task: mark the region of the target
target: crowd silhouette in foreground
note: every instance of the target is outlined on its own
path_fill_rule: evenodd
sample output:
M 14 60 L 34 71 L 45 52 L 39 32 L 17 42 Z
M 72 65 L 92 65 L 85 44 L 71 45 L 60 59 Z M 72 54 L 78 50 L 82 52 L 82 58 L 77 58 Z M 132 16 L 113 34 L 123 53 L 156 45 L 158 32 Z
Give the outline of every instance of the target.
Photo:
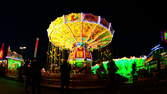
M 40 86 L 41 78 L 41 72 L 42 66 L 41 68 L 41 63 L 38 59 L 34 58 L 31 62 L 30 59 L 26 59 L 25 62 L 24 66 L 22 66 L 18 69 L 19 71 L 19 77 L 24 77 L 19 79 L 23 79 L 25 88 L 25 92 L 28 93 L 31 91 L 32 93 L 30 94 L 41 94 Z M 115 61 L 112 59 L 100 59 L 100 61 L 96 64 L 99 64 L 99 68 L 95 71 L 98 73 L 96 75 L 99 80 L 104 80 L 104 79 L 108 81 L 106 85 L 106 87 L 111 88 L 115 90 L 117 90 L 120 88 L 121 82 L 122 82 L 128 79 L 123 78 L 123 76 L 120 76 L 117 72 L 119 68 L 116 65 Z M 63 59 L 63 60 L 60 66 L 60 70 L 61 90 L 62 94 L 69 92 L 70 84 L 70 72 L 72 72 L 72 65 L 67 62 L 67 59 Z M 84 80 L 90 80 L 92 76 L 90 75 L 92 75 L 91 71 L 91 67 L 90 63 L 86 62 L 83 62 L 83 67 L 78 69 L 78 71 L 83 73 L 84 75 L 83 81 Z M 147 76 L 149 75 L 146 75 L 148 71 L 145 72 L 145 75 L 143 74 L 137 73 L 137 69 L 136 62 L 133 62 L 132 66 L 132 70 L 130 74 L 131 74 L 133 82 L 133 84 L 136 84 L 137 80 L 138 82 L 139 77 L 138 75 Z M 6 69 L 3 68 L 3 65 L 0 65 L 1 66 L 2 66 L 0 70 L 1 70 L 0 73 L 2 76 L 6 74 L 2 71 Z M 107 68 L 108 69 L 104 68 L 103 62 L 105 61 L 109 61 L 109 62 L 105 64 L 107 64 Z M 158 69 L 160 70 L 159 67 Z M 142 73 L 144 73 L 143 71 Z
M 32 61 L 31 63 L 29 59 L 24 60 L 26 61 L 25 62 L 24 66 L 20 66 L 23 67 L 22 70 L 19 71 L 22 71 L 22 74 L 21 74 L 23 78 L 25 91 L 26 93 L 30 93 L 31 90 L 31 94 L 41 94 L 40 86 L 41 76 L 41 71 L 42 67 L 41 69 L 41 64 L 39 60 L 35 58 L 32 60 Z

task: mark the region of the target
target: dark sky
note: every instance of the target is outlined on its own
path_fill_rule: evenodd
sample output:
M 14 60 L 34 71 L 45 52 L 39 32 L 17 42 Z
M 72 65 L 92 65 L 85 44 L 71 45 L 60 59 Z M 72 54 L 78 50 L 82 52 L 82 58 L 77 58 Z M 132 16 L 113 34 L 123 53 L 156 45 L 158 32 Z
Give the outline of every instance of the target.
M 92 13 L 96 15 L 99 15 L 105 18 L 110 22 L 112 22 L 113 27 L 115 30 L 115 34 L 112 43 L 110 44 L 113 50 L 114 55 L 119 57 L 135 55 L 133 56 L 139 56 L 144 54 L 148 54 L 151 48 L 158 44 L 160 41 L 160 31 L 166 29 L 167 19 L 166 11 L 164 2 L 147 2 L 139 0 L 131 0 L 127 2 L 127 0 L 122 1 L 116 0 L 113 2 L 100 1 L 96 0 L 96 2 L 79 2 L 78 0 L 77 4 L 73 2 L 61 0 L 56 2 L 18 2 L 13 2 L 7 3 L 1 8 L 0 23 L 0 43 L 5 42 L 6 44 L 10 44 L 12 49 L 18 50 L 18 46 L 25 45 L 32 50 L 28 50 L 32 53 L 35 42 L 35 38 L 38 36 L 40 39 L 40 52 L 46 52 L 48 40 L 47 35 L 47 29 L 51 21 L 64 14 L 68 14 L 72 12 Z

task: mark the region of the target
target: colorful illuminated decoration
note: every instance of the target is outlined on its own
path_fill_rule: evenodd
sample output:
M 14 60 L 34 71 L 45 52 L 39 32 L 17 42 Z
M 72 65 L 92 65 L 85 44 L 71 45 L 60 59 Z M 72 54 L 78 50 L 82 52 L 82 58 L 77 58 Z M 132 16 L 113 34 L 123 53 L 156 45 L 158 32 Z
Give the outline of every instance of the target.
M 116 64 L 116 66 L 120 69 L 116 72 L 122 76 L 127 77 L 125 78 L 130 78 L 131 76 L 132 69 L 132 65 L 135 61 L 136 65 L 136 69 L 137 67 L 136 71 L 139 71 L 141 69 L 146 69 L 146 67 L 144 63 L 146 58 L 147 57 L 142 57 L 138 58 L 136 57 L 132 57 L 128 58 L 124 57 L 125 58 L 118 59 L 114 59 L 114 60 Z
M 145 69 L 147 68 L 145 64 L 146 56 L 144 57 L 134 57 L 134 56 L 129 58 L 125 57 L 116 59 L 113 59 L 115 63 L 118 68 L 117 72 L 116 73 L 123 77 L 127 78 L 129 81 L 132 79 L 132 73 L 131 75 L 132 69 L 132 64 L 135 63 L 136 63 L 136 71 L 141 71 L 139 70 Z M 108 74 L 108 69 L 107 71 L 109 61 L 108 63 L 108 61 L 104 61 L 101 63 L 104 69 L 102 72 L 106 72 L 104 73 Z M 96 74 L 98 69 L 100 68 L 100 64 L 95 64 L 95 65 L 91 67 L 91 69 L 94 75 L 95 74 Z
M 167 42 L 167 31 L 163 31 L 162 33 L 161 31 L 161 37 L 162 41 L 163 41 Z
M 166 69 L 167 67 L 167 50 L 165 49 L 166 48 L 159 44 L 157 45 L 153 48 L 152 47 L 151 51 L 147 57 L 146 62 L 148 63 L 145 63 L 149 66 L 146 68 L 150 71 L 153 71 L 157 69 L 158 68 L 157 64 L 158 66 L 158 62 L 161 62 L 159 63 L 160 65 L 160 69 Z
M 0 49 L 0 59 L 3 59 L 4 53 L 4 43 L 3 43 Z
M 7 60 L 0 60 L 0 65 L 3 64 L 6 66 L 7 66 Z
M 23 59 L 22 55 L 18 54 L 17 52 L 13 51 L 10 50 L 10 45 L 8 48 L 7 56 L 6 57 L 8 61 L 8 69 L 12 71 L 16 71 L 16 69 L 20 67 L 24 60 Z
M 18 67 L 19 69 L 20 65 L 21 67 L 22 61 L 18 60 L 16 60 L 8 58 L 8 69 L 11 70 L 15 70 L 16 71 Z
M 87 61 L 92 61 L 92 56 L 90 52 L 91 51 L 94 49 L 98 49 L 104 47 L 110 43 L 113 37 L 114 31 L 111 25 L 111 23 L 108 23 L 105 19 L 100 17 L 101 16 L 96 16 L 92 14 L 78 13 L 72 13 L 70 14 L 61 16 L 63 17 L 58 17 L 57 19 L 52 22 L 47 30 L 49 39 L 52 44 L 57 47 L 61 47 L 59 48 L 70 50 L 70 54 L 68 60 L 69 61 L 72 63 Z
M 54 46 L 53 44 L 49 42 L 48 46 L 47 59 L 47 70 L 51 70 L 49 71 L 52 72 L 56 73 L 54 72 L 58 73 L 59 71 L 60 70 L 56 70 L 60 67 L 60 65 L 63 59 L 64 54 L 64 50 Z

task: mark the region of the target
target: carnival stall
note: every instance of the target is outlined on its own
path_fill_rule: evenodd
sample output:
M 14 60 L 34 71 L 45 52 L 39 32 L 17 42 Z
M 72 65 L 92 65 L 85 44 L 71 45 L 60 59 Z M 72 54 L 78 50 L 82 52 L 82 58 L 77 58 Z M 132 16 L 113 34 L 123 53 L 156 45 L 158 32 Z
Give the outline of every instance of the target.
M 24 64 L 24 59 L 23 61 L 22 55 L 21 55 L 14 51 L 10 52 L 9 51 L 7 57 L 6 55 L 8 68 L 7 76 L 16 78 L 18 75 L 19 68 Z

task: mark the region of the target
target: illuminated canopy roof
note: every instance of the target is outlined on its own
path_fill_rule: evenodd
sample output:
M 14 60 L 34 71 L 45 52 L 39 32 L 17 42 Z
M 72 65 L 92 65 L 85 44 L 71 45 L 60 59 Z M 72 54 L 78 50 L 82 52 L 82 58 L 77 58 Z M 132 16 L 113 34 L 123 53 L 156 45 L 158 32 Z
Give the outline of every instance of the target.
M 100 17 L 101 16 L 96 16 L 91 14 L 79 13 L 72 13 L 70 14 L 61 16 L 63 17 L 58 17 L 57 19 L 52 22 L 47 30 L 48 31 L 48 35 L 50 42 L 59 47 L 64 48 L 71 50 L 77 43 L 81 43 L 81 42 L 86 44 L 86 48 L 90 48 L 97 49 L 105 46 L 111 42 L 114 32 L 114 31 L 112 28 L 111 23 L 108 23 L 105 19 Z

